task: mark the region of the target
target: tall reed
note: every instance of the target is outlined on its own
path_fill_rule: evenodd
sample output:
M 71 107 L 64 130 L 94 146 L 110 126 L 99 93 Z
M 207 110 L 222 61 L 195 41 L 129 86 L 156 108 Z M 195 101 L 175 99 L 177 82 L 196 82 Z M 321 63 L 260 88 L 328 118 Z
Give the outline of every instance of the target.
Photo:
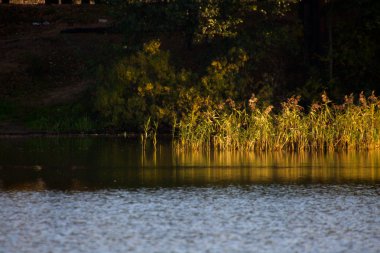
M 229 98 L 223 106 L 213 107 L 208 107 L 202 111 L 193 111 L 178 121 L 175 126 L 175 143 L 178 148 L 196 150 L 200 149 L 237 150 L 290 150 L 294 151 L 309 150 L 373 149 L 380 147 L 380 99 L 373 93 L 367 99 L 362 92 L 359 96 L 358 103 L 355 104 L 353 94 L 346 96 L 343 104 L 339 105 L 333 103 L 324 92 L 319 102 L 314 103 L 306 110 L 299 105 L 300 97 L 295 95 L 281 104 L 281 110 L 276 114 L 272 113 L 273 106 L 262 108 L 257 107 L 258 100 L 253 93 L 245 108 L 236 106 L 234 101 Z

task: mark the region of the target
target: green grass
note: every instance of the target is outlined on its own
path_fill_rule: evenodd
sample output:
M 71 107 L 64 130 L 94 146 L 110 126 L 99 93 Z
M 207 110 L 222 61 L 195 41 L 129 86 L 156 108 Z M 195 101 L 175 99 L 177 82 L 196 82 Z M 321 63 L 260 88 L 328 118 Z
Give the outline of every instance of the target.
M 26 119 L 26 125 L 33 130 L 37 131 L 57 133 L 62 133 L 66 132 L 75 133 L 87 133 L 95 131 L 97 128 L 95 121 L 90 117 L 86 110 L 82 105 L 78 104 L 72 105 L 64 105 L 56 106 L 48 108 L 44 108 L 36 110 L 29 115 Z
M 8 120 L 14 114 L 16 110 L 16 108 L 14 104 L 10 102 L 4 100 L 0 100 L 0 121 Z

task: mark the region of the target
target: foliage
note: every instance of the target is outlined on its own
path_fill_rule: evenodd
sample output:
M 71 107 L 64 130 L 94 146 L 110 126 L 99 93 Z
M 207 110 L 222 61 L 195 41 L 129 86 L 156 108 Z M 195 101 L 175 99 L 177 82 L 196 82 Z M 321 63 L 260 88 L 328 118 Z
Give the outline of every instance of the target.
M 237 37 L 240 25 L 245 21 L 245 17 L 251 13 L 256 12 L 266 15 L 282 16 L 291 9 L 291 4 L 300 0 L 282 0 L 258 1 L 254 0 L 242 1 L 187 0 L 167 1 L 148 1 L 132 0 L 128 1 L 116 0 L 109 0 L 108 3 L 113 7 L 113 14 L 119 22 L 119 26 L 124 31 L 128 38 L 135 38 L 140 32 L 152 32 L 156 34 L 161 33 L 170 33 L 180 31 L 184 33 L 187 39 L 189 45 L 195 43 L 209 42 L 216 38 L 228 38 Z
M 142 44 L 154 38 L 164 38 L 163 42 L 180 33 L 184 39 L 170 42 L 176 44 L 186 41 L 187 49 L 191 51 L 194 47 L 205 48 L 202 52 L 191 55 L 191 61 L 198 66 L 204 66 L 204 62 L 209 63 L 207 69 L 197 69 L 197 75 L 206 75 L 213 80 L 203 80 L 203 84 L 208 92 L 212 90 L 215 94 L 221 92 L 218 96 L 225 99 L 229 97 L 242 99 L 254 91 L 269 100 L 274 100 L 273 94 L 279 90 L 285 93 L 291 92 L 304 81 L 304 77 L 297 73 L 294 73 L 294 69 L 302 69 L 302 29 L 298 20 L 294 15 L 298 0 L 240 1 L 209 1 L 189 0 L 165 1 L 119 1 L 115 0 L 109 2 L 114 8 L 113 13 L 120 29 L 125 33 L 127 47 L 134 52 L 141 50 Z M 244 52 L 244 60 L 238 63 L 231 54 L 239 55 L 239 50 Z M 218 73 L 218 68 L 224 68 L 228 73 Z M 180 59 L 183 52 L 179 50 L 178 55 L 171 55 Z M 230 68 L 237 63 L 239 70 L 235 71 Z M 218 80 L 223 74 L 223 86 Z
M 158 40 L 154 40 L 144 44 L 143 50 L 126 57 L 120 61 L 108 72 L 103 74 L 102 81 L 97 89 L 96 104 L 96 108 L 107 122 L 109 127 L 127 127 L 131 129 L 140 130 L 149 117 L 154 121 L 164 121 L 171 118 L 174 110 L 174 100 L 173 95 L 178 83 L 182 82 L 186 82 L 189 77 L 186 72 L 176 73 L 175 69 L 169 64 L 169 53 L 159 49 L 160 43 Z
M 333 45 L 335 50 L 333 55 L 335 71 L 335 85 L 339 85 L 343 89 L 347 89 L 347 84 L 351 90 L 357 92 L 361 89 L 369 90 L 377 88 L 380 79 L 378 74 L 380 70 L 378 62 L 380 47 L 380 2 L 375 0 L 364 0 L 356 1 L 350 0 L 343 3 L 334 3 L 334 14 L 338 16 L 335 20 L 334 31 L 334 38 Z M 360 87 L 355 86 L 360 83 Z M 349 14 L 350 18 L 346 18 Z
M 361 105 L 339 111 L 330 102 L 314 103 L 321 92 L 326 89 L 336 98 L 345 86 L 357 91 L 356 84 L 362 80 L 366 83 L 363 89 L 368 92 L 378 78 L 376 59 L 378 51 L 378 10 L 371 10 L 376 4 L 372 0 L 352 1 L 325 1 L 318 15 L 320 38 L 312 43 L 321 43 L 323 50 L 312 56 L 318 59 L 318 64 L 308 64 L 305 43 L 305 20 L 300 19 L 297 12 L 301 6 L 299 0 L 233 1 L 201 1 L 197 0 L 157 1 L 121 1 L 113 0 L 114 13 L 120 29 L 126 34 L 126 56 L 116 64 L 99 71 L 101 76 L 96 95 L 96 110 L 108 127 L 116 129 L 133 130 L 153 135 L 159 130 L 167 131 L 171 129 L 181 145 L 198 147 L 209 146 L 231 149 L 329 149 L 368 146 L 377 142 L 374 133 L 371 138 L 364 129 L 365 137 L 347 124 L 351 120 L 367 127 L 368 112 Z M 351 22 L 346 22 L 347 11 L 359 6 L 363 12 L 355 12 Z M 324 23 L 328 18 L 328 12 L 333 4 L 337 15 L 330 24 Z M 248 109 L 244 106 L 253 92 L 258 95 L 250 99 L 255 102 L 254 109 Z M 333 78 L 328 78 L 326 73 L 330 62 L 335 69 Z M 191 62 L 198 66 L 181 66 L 173 64 L 182 61 Z M 327 40 L 328 24 L 332 26 L 333 40 Z M 302 108 L 307 104 L 312 104 L 310 111 Z M 303 100 L 291 94 L 302 94 Z M 188 46 L 177 46 L 185 41 Z M 334 51 L 327 51 L 332 44 Z M 361 27 L 353 29 L 358 22 Z
M 240 77 L 239 73 L 244 66 L 248 60 L 248 56 L 246 52 L 242 49 L 232 48 L 228 53 L 226 58 L 225 56 L 218 59 L 212 61 L 209 67 L 207 68 L 207 72 L 205 76 L 201 78 L 200 82 L 201 82 L 204 94 L 212 97 L 214 101 L 220 99 L 226 99 L 230 97 L 234 98 L 238 97 L 238 92 L 240 87 L 238 87 Z
M 70 132 L 89 133 L 93 131 L 98 128 L 97 123 L 92 119 L 88 113 L 88 109 L 84 105 L 78 104 L 71 105 L 62 105 L 44 109 L 42 110 L 40 109 L 33 112 L 27 117 L 26 122 L 27 126 L 35 130 L 47 132 L 54 133 Z
M 160 50 L 160 40 L 151 40 L 143 45 L 143 49 L 125 57 L 107 71 L 100 69 L 100 82 L 96 94 L 96 100 L 95 105 L 96 109 L 109 127 L 142 131 L 148 120 L 153 123 L 158 123 L 165 128 L 172 126 L 174 120 L 190 113 L 196 113 L 204 107 L 212 107 L 228 98 L 238 98 L 240 94 L 238 85 L 241 71 L 248 60 L 248 56 L 244 50 L 232 47 L 227 56 L 218 58 L 211 62 L 205 74 L 200 76 L 184 69 L 180 70 L 175 69 L 171 64 L 169 52 Z

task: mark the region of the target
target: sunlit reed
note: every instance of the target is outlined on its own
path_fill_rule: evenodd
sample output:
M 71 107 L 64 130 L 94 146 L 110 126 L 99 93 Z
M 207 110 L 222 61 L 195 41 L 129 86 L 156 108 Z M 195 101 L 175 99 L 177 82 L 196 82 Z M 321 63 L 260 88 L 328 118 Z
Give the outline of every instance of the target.
M 333 150 L 356 149 L 374 149 L 380 147 L 380 100 L 373 94 L 366 98 L 362 92 L 359 96 L 359 102 L 355 104 L 353 95 L 346 96 L 343 104 L 335 104 L 328 98 L 327 94 L 323 93 L 320 102 L 315 102 L 306 110 L 299 105 L 300 97 L 295 95 L 281 104 L 281 110 L 276 114 L 272 112 L 273 106 L 262 108 L 257 107 L 257 99 L 254 94 L 248 102 L 248 108 L 244 107 L 238 108 L 231 99 L 227 100 L 225 105 L 217 108 L 209 108 L 203 111 L 193 112 L 180 120 L 175 127 L 175 140 L 177 148 L 195 150 L 206 149 L 229 150 L 288 150 L 292 151 L 309 150 Z

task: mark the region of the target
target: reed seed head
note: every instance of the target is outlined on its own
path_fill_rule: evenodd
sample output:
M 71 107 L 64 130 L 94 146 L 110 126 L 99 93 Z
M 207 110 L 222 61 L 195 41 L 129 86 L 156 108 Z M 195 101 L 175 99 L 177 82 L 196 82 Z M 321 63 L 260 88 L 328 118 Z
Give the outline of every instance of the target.
M 359 96 L 359 101 L 361 106 L 363 107 L 367 107 L 367 101 L 363 91 L 362 91 Z
M 301 96 L 294 96 L 294 95 L 286 100 L 288 101 L 286 102 L 281 103 L 283 109 L 298 110 L 299 111 L 303 110 L 303 107 L 298 105 L 298 104 L 300 100 Z
M 322 102 L 326 104 L 331 102 L 331 101 L 328 97 L 326 91 L 323 91 L 322 95 L 321 96 Z
M 219 103 L 217 106 L 217 107 L 219 110 L 223 110 L 225 105 L 225 103 Z
M 368 97 L 368 101 L 369 100 L 371 104 L 378 104 L 380 102 L 377 96 L 375 96 L 375 92 L 373 91 L 372 91 L 371 96 Z
M 352 105 L 354 102 L 354 96 L 352 92 L 349 96 L 345 95 L 344 99 L 344 103 L 345 107 L 347 105 Z
M 257 96 L 256 98 L 254 93 L 252 93 L 251 97 L 248 102 L 250 108 L 253 112 L 256 108 L 256 105 L 258 100 Z
M 343 111 L 345 107 L 344 104 L 342 105 L 333 104 L 333 108 L 338 111 Z
M 233 109 L 237 108 L 236 107 L 235 101 L 233 99 L 229 98 L 226 100 L 226 103 Z
M 265 109 L 264 113 L 267 115 L 271 112 L 274 107 L 275 106 L 270 105 Z
M 321 109 L 321 105 L 318 103 L 313 103 L 311 107 L 311 111 L 315 112 Z

